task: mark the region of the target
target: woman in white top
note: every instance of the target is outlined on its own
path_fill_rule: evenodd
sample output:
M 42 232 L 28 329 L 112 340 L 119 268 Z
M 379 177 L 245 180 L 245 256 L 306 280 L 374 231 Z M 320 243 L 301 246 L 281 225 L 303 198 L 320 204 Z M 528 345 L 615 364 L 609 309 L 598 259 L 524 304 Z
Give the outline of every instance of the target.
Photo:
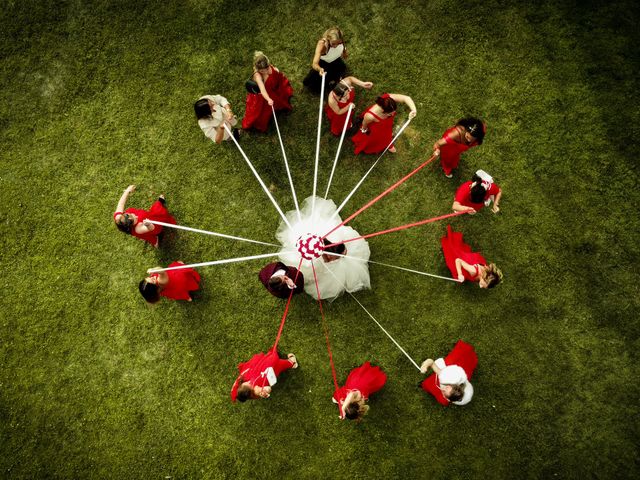
M 231 130 L 236 140 L 239 138 L 239 130 L 234 127 L 238 121 L 232 110 L 231 106 L 227 99 L 220 95 L 206 95 L 197 100 L 194 106 L 195 113 L 200 127 L 205 135 L 219 145 L 224 140 L 229 140 L 230 136 L 224 124 Z
M 447 366 L 443 358 L 439 358 L 436 360 L 429 359 L 422 363 L 421 371 L 425 374 L 430 366 L 437 375 L 437 383 L 444 397 L 450 402 L 459 405 L 465 405 L 470 402 L 473 396 L 473 388 L 463 368 L 457 365 L 451 365 Z
M 470 402 L 473 396 L 473 389 L 470 380 L 478 363 L 478 358 L 473 346 L 459 339 L 451 352 L 445 358 L 431 359 L 425 360 L 421 366 L 421 372 L 426 374 L 430 367 L 435 374 L 427 377 L 421 384 L 423 390 L 433 395 L 438 402 L 445 406 L 451 403 L 459 405 L 465 405 Z
M 324 32 L 322 38 L 318 40 L 312 64 L 312 69 L 308 74 L 303 81 L 304 86 L 314 93 L 320 93 L 321 87 L 321 75 L 326 74 L 325 81 L 325 93 L 331 91 L 335 85 L 342 77 L 346 76 L 347 67 L 343 59 L 348 56 L 344 40 L 343 34 L 338 27 L 333 27 Z

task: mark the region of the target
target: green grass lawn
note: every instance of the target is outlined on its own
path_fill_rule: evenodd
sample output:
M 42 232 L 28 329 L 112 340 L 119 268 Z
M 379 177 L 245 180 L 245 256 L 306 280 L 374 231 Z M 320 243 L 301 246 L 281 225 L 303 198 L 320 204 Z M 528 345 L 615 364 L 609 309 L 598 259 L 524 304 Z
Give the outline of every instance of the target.
M 3 281 L 0 332 L 0 478 L 638 478 L 638 432 L 638 213 L 638 5 L 631 1 L 596 2 L 358 2 L 138 1 L 46 2 L 6 0 L 0 9 L 0 161 L 0 255 Z M 453 180 L 445 179 L 438 165 L 430 166 L 351 223 L 360 233 L 368 233 L 449 212 L 456 187 L 480 167 L 492 173 L 504 191 L 502 213 L 452 219 L 470 244 L 503 269 L 505 283 L 489 291 L 371 265 L 372 289 L 355 295 L 416 361 L 446 354 L 459 337 L 474 345 L 481 361 L 473 379 L 476 394 L 469 406 L 443 408 L 416 386 L 423 377 L 348 294 L 324 306 L 339 380 L 367 359 L 382 366 L 390 378 L 361 424 L 340 421 L 331 400 L 332 380 L 317 304 L 307 295 L 295 297 L 280 345 L 283 352 L 296 351 L 301 367 L 283 375 L 270 400 L 233 405 L 228 398 L 238 363 L 273 344 L 285 303 L 267 294 L 257 279 L 262 260 L 202 269 L 202 290 L 194 303 L 164 301 L 149 307 L 136 290 L 147 268 L 179 259 L 195 262 L 266 253 L 272 248 L 178 231 L 159 252 L 115 230 L 111 217 L 123 188 L 132 183 L 139 185 L 128 205 L 145 209 L 162 192 L 180 224 L 272 242 L 280 219 L 233 144 L 215 145 L 201 135 L 191 105 L 201 94 L 224 94 L 242 115 L 254 49 L 263 50 L 289 78 L 296 92 L 293 112 L 278 119 L 300 199 L 312 193 L 318 98 L 300 91 L 319 35 L 336 23 L 346 32 L 353 75 L 375 83 L 372 92 L 357 90 L 358 113 L 383 92 L 409 94 L 417 104 L 418 115 L 397 143 L 398 154 L 386 155 L 343 211 L 349 214 L 429 157 L 433 142 L 462 115 L 478 115 L 489 124 L 485 144 L 466 153 Z M 442 222 L 370 239 L 373 260 L 448 276 L 438 241 L 447 226 Z M 284 210 L 294 207 L 274 127 L 268 133 L 245 136 L 241 144 Z M 353 155 L 349 141 L 344 146 L 330 197 L 340 203 L 377 157 Z M 324 191 L 338 143 L 323 122 L 318 190 Z

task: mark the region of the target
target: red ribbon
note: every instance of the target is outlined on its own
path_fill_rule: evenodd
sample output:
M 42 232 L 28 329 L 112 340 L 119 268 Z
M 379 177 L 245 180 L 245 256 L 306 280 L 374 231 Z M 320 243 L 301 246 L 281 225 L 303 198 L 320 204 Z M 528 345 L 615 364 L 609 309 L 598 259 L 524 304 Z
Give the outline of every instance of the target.
M 342 226 L 346 224 L 351 220 L 378 201 L 391 192 L 430 163 L 436 158 L 437 158 L 435 154 L 426 161 L 418 167 L 384 191 L 372 200 L 366 204 L 322 237 L 323 240 L 329 235 Z
M 412 223 L 373 233 L 350 239 L 347 239 L 341 242 L 332 244 L 325 246 L 325 250 L 326 249 L 333 246 L 358 240 L 365 239 L 384 234 L 402 230 L 430 223 L 460 215 L 467 214 L 469 211 L 460 211 L 456 212 Z
M 318 301 L 326 342 L 332 374 L 335 390 L 338 390 L 338 385 L 337 378 L 332 352 L 330 345 L 328 326 L 327 325 L 322 306 L 322 302 L 319 289 L 315 268 L 312 262 L 312 267 L 318 300 Z
M 292 297 L 295 289 L 292 289 L 288 298 L 287 302 L 281 321 L 277 335 L 273 346 L 271 351 L 276 351 L 278 343 L 282 333 L 289 309 Z M 296 283 L 300 270 L 303 260 L 301 257 L 294 280 L 294 283 Z

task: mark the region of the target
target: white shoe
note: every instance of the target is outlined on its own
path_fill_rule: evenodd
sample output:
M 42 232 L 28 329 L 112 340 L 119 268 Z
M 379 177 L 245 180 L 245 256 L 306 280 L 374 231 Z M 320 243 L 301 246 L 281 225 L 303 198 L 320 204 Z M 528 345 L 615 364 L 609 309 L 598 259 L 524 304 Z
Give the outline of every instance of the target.
M 291 353 L 289 353 L 287 357 L 288 359 L 292 364 L 292 368 L 298 368 L 298 363 L 295 354 Z

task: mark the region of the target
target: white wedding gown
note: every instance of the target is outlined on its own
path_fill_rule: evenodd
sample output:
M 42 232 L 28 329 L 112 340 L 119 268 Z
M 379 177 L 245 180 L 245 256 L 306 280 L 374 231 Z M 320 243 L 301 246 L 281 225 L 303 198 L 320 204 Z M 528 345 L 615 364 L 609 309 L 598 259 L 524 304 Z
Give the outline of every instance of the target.
M 346 255 L 326 264 L 321 256 L 313 261 L 316 272 L 321 299 L 333 300 L 345 291 L 352 292 L 371 287 L 367 260 L 371 257 L 368 243 L 363 239 L 345 243 Z M 296 242 L 300 236 L 311 234 L 321 237 L 338 225 L 342 222 L 339 215 L 333 216 L 338 208 L 333 201 L 316 197 L 314 215 L 311 214 L 312 202 L 312 197 L 307 197 L 301 207 L 301 222 L 295 210 L 286 213 L 287 219 L 291 225 L 291 229 L 282 220 L 276 235 L 283 247 L 279 255 L 280 261 L 289 266 L 297 267 L 302 257 L 296 248 Z M 318 299 L 311 261 L 303 260 L 300 270 L 304 276 L 305 284 L 305 292 L 314 298 Z M 360 236 L 357 231 L 348 226 L 342 226 L 326 238 L 332 243 L 337 243 Z

